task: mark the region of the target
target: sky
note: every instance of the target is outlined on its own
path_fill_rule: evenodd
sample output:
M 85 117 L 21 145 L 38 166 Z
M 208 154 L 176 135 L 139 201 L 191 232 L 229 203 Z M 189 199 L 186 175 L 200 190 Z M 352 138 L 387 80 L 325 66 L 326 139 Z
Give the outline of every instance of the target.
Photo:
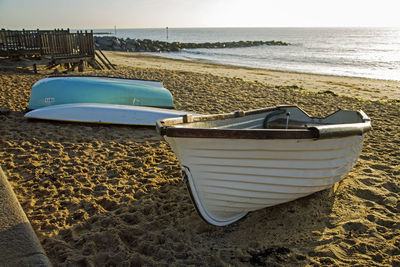
M 50 29 L 59 28 L 82 29 L 111 29 L 115 27 L 120 28 L 152 28 L 213 27 L 400 27 L 399 8 L 400 0 L 157 0 L 16 0 L 0 0 L 0 28 L 13 29 Z

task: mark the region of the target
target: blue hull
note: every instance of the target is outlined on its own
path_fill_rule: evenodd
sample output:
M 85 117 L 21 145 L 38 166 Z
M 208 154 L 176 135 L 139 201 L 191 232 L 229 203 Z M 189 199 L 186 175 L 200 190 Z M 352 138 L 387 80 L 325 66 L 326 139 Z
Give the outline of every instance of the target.
M 55 77 L 53 78 L 47 78 L 40 80 L 33 85 L 28 109 L 35 109 L 54 105 L 78 103 L 94 103 L 142 106 L 173 108 L 173 101 L 171 93 L 163 87 L 162 82 L 123 79 L 96 77 Z

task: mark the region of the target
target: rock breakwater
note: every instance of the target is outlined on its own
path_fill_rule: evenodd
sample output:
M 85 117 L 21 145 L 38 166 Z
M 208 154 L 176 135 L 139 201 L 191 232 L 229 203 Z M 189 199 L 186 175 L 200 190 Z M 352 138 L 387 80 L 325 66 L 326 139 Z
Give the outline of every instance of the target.
M 194 43 L 172 42 L 168 42 L 145 39 L 132 39 L 128 38 L 126 39 L 114 37 L 106 36 L 104 37 L 95 37 L 95 42 L 98 47 L 103 50 L 114 51 L 141 52 L 169 52 L 178 51 L 184 49 L 209 48 L 225 48 L 246 47 L 266 45 L 282 46 L 286 46 L 291 44 L 285 42 L 272 40 L 273 41 L 245 41 L 223 42 L 219 42 L 211 43 L 207 42 L 203 43 Z

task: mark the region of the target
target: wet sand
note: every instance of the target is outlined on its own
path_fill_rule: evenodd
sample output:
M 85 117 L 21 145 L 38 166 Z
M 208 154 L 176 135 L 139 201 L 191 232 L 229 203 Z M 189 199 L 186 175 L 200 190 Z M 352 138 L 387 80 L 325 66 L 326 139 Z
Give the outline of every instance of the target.
M 0 114 L 0 163 L 49 258 L 55 266 L 100 265 L 132 266 L 151 265 L 188 265 L 235 266 L 286 265 L 400 265 L 400 259 L 400 120 L 400 103 L 386 96 L 387 85 L 399 83 L 375 80 L 279 72 L 273 79 L 264 72 L 253 79 L 249 73 L 256 72 L 252 69 L 231 67 L 154 58 L 139 54 L 120 59 L 128 62 L 123 64 L 111 56 L 111 60 L 120 65 L 116 71 L 87 71 L 81 75 L 93 75 L 162 81 L 173 95 L 177 109 L 203 113 L 216 113 L 286 104 L 298 105 L 312 115 L 321 117 L 338 109 L 362 109 L 371 117 L 373 129 L 366 138 L 360 159 L 346 178 L 335 187 L 289 203 L 252 212 L 245 218 L 227 227 L 214 227 L 201 220 L 191 202 L 184 183 L 180 180 L 181 171 L 174 155 L 167 143 L 160 138 L 152 127 L 135 127 L 36 121 L 29 121 L 22 116 L 28 104 L 31 86 L 38 80 L 50 76 L 43 69 L 39 75 L 16 71 L 0 72 L 0 107 L 8 107 L 12 112 Z M 329 78 L 338 83 L 352 83 L 345 96 L 335 89 L 336 85 L 328 84 L 318 92 L 312 88 Z M 354 91 L 368 91 L 372 84 L 377 92 L 361 99 Z

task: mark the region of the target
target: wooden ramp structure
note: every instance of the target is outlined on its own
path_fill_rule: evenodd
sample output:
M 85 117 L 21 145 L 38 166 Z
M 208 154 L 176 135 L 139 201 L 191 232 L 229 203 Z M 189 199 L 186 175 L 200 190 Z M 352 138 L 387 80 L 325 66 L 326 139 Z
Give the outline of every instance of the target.
M 58 65 L 62 65 L 67 68 L 67 71 L 74 70 L 77 66 L 79 71 L 83 71 L 84 64 L 86 64 L 96 69 L 115 69 L 115 67 L 95 45 L 93 35 L 93 31 L 79 31 L 75 33 L 71 33 L 69 29 L 65 30 L 54 30 L 50 31 L 44 30 L 25 30 L 19 31 L 2 29 L 0 32 L 0 67 L 28 67 L 33 66 L 34 71 L 37 72 L 36 65 L 47 65 L 49 69 Z

